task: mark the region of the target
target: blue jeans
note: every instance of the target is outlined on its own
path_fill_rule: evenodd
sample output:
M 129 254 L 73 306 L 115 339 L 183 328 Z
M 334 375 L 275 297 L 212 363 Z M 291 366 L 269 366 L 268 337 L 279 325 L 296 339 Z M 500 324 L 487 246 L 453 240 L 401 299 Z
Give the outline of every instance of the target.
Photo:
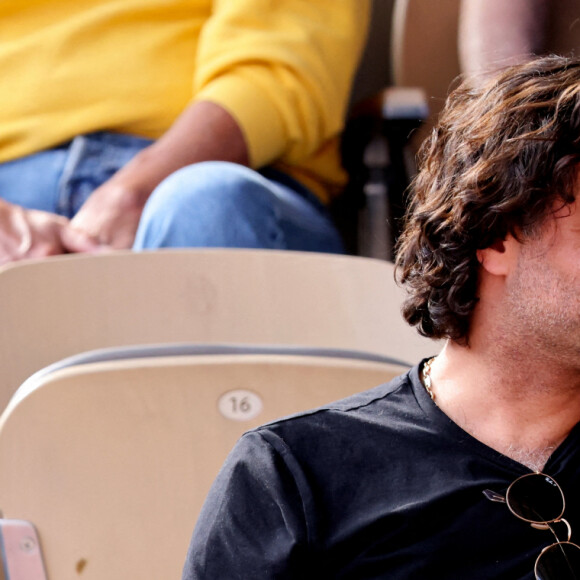
M 343 251 L 342 242 L 325 208 L 312 193 L 290 177 L 271 168 L 258 172 L 236 164 L 224 162 L 204 162 L 182 168 L 163 181 L 152 193 L 144 209 L 134 244 L 136 250 L 166 247 L 236 247 L 282 249 L 339 253 Z M 0 198 L 30 209 L 39 209 L 72 218 L 95 189 L 107 180 L 137 153 L 152 142 L 146 139 L 111 133 L 96 133 L 78 137 L 61 146 L 0 165 Z

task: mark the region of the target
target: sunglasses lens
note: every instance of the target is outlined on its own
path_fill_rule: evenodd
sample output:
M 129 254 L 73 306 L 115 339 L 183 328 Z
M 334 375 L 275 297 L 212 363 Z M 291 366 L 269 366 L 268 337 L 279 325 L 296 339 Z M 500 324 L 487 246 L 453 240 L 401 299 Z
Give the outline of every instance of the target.
M 535 568 L 536 580 L 580 580 L 580 547 L 569 542 L 561 542 L 563 543 L 554 544 L 545 549 L 538 558 Z
M 515 481 L 508 490 L 506 500 L 508 505 L 515 515 L 527 521 L 540 523 L 554 521 L 562 516 L 564 509 L 564 499 L 561 489 L 553 479 L 543 474 L 530 474 Z

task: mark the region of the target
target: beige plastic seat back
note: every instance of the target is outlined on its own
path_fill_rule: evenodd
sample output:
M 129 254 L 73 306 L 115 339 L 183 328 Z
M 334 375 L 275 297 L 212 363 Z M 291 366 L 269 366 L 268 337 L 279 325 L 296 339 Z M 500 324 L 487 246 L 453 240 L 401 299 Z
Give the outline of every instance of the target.
M 432 125 L 442 108 L 452 82 L 460 73 L 457 40 L 461 0 L 395 0 L 392 22 L 391 45 L 393 80 L 397 86 L 415 86 L 424 88 L 429 98 Z M 576 0 L 551 0 L 548 28 L 547 51 L 563 54 L 574 52 L 580 56 L 580 2 Z
M 371 5 L 372 9 L 366 44 L 354 79 L 351 97 L 351 103 L 356 104 L 367 98 L 372 97 L 391 83 L 390 32 L 392 28 L 392 16 L 395 0 L 372 0 Z
M 257 250 L 192 249 L 145 252 L 141 253 L 121 252 L 97 256 L 64 256 L 42 261 L 16 263 L 0 270 L 0 412 L 20 384 L 35 371 L 63 358 L 88 350 L 110 347 L 171 342 L 305 345 L 358 350 L 386 355 L 411 363 L 434 352 L 434 346 L 404 323 L 399 312 L 402 293 L 393 281 L 393 265 L 385 262 L 357 257 L 310 253 Z
M 180 578 L 190 536 L 205 495 L 232 445 L 245 430 L 279 416 L 324 404 L 384 382 L 407 369 L 401 366 L 366 361 L 303 356 L 257 355 L 167 357 L 96 363 L 68 367 L 27 382 L 11 402 L 0 421 L 0 507 L 5 517 L 31 521 L 37 528 L 45 558 L 48 580 L 152 580 Z
M 459 64 L 457 50 L 457 34 L 459 15 L 460 0 L 438 0 L 434 2 L 419 0 L 395 0 L 392 23 L 391 46 L 393 81 L 396 86 L 422 87 L 426 92 L 432 117 L 437 114 L 443 105 L 451 82 L 459 73 Z

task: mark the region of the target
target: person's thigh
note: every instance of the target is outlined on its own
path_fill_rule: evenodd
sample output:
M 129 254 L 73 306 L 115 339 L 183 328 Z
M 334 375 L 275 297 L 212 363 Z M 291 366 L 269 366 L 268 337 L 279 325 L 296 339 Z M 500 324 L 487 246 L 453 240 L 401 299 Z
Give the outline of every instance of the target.
M 99 132 L 86 135 L 80 135 L 60 146 L 12 161 L 0 164 L 0 198 L 28 209 L 39 209 L 72 218 L 96 188 L 104 183 L 139 152 L 153 142 L 151 140 L 129 135 L 105 132 Z
M 10 162 L 0 163 L 0 198 L 28 209 L 42 210 L 54 213 L 59 213 L 59 184 L 68 154 L 66 148 L 57 148 L 35 154 Z
M 281 249 L 341 253 L 343 249 L 341 239 L 324 208 L 291 188 L 240 165 L 224 162 L 205 162 L 186 167 L 176 172 L 158 186 L 145 206 L 134 246 L 137 250 L 167 247 L 235 247 Z
M 66 162 L 59 185 L 60 202 L 62 214 L 72 218 L 80 209 L 93 192 L 111 178 L 117 171 L 123 167 L 141 151 L 152 143 L 152 140 L 125 134 L 106 132 L 99 132 L 90 134 L 78 136 L 71 141 Z

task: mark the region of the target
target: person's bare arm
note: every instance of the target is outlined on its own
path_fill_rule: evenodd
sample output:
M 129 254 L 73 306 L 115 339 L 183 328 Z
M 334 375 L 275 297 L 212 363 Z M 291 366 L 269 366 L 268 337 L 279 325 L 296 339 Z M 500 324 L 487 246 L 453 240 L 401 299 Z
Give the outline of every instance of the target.
M 521 62 L 533 54 L 542 53 L 545 49 L 546 30 L 549 7 L 549 0 L 462 0 L 459 27 L 459 53 L 462 72 L 469 74 L 482 75 L 492 72 L 498 68 Z
M 168 131 L 156 142 L 138 154 L 135 158 L 92 194 L 71 222 L 72 229 L 67 231 L 63 239 L 67 249 L 73 252 L 83 252 L 94 243 L 117 249 L 131 248 L 144 205 L 154 188 L 165 178 L 177 170 L 190 164 L 208 160 L 222 160 L 248 165 L 248 151 L 243 134 L 235 120 L 224 108 L 208 101 L 195 102 L 187 108 Z

